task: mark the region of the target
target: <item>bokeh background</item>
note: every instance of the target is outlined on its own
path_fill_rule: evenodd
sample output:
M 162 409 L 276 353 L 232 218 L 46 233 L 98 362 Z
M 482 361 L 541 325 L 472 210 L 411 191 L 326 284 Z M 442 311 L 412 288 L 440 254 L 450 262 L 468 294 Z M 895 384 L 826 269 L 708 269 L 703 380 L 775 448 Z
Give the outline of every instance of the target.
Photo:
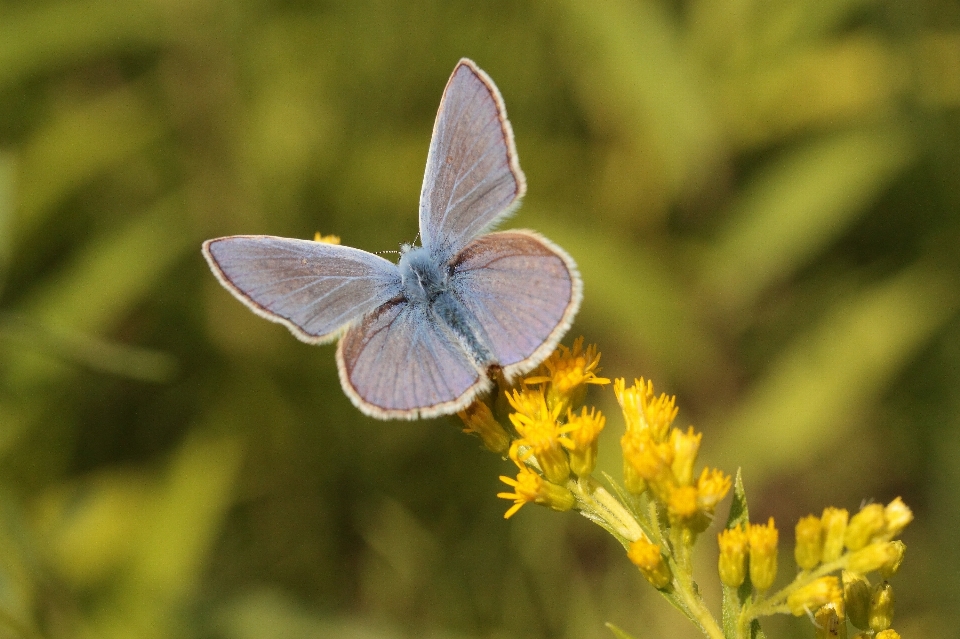
M 782 531 L 782 573 L 791 573 L 792 525 L 803 514 L 902 495 L 918 516 L 906 533 L 907 559 L 895 581 L 898 628 L 904 636 L 955 636 L 960 602 L 960 45 L 960 5 L 948 0 L 601 0 L 454 2 L 369 0 L 1 0 L 0 5 L 0 638 L 486 638 L 609 637 L 608 620 L 643 638 L 699 635 L 641 579 L 612 538 L 579 517 L 529 506 L 506 522 L 497 477 L 511 465 L 481 450 L 454 418 L 386 424 L 360 416 L 340 391 L 331 346 L 311 347 L 251 313 L 219 287 L 200 256 L 200 241 L 223 234 L 340 235 L 348 245 L 379 252 L 415 240 L 417 202 L 432 124 L 445 81 L 459 57 L 470 56 L 497 81 L 508 108 L 530 191 L 510 227 L 534 227 L 566 248 L 580 262 L 586 299 L 572 332 L 600 345 L 605 375 L 652 377 L 660 390 L 677 394 L 681 420 L 705 431 L 705 461 L 743 474 L 754 520 L 775 516 Z M 600 466 L 619 477 L 619 421 L 608 389 L 593 397 L 610 414 Z M 713 534 L 701 542 L 701 586 L 716 601 Z M 770 625 L 776 636 L 812 636 L 802 618 Z

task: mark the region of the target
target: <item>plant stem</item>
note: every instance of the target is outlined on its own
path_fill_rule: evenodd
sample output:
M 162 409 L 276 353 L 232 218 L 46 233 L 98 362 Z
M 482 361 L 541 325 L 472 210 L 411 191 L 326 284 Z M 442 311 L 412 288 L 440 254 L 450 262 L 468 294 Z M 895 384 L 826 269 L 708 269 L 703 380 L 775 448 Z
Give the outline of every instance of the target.
M 725 639 L 722 629 L 697 592 L 693 583 L 692 576 L 688 571 L 680 571 L 675 575 L 674 583 L 676 587 L 676 594 L 705 635 L 711 639 Z
M 591 477 L 582 478 L 571 486 L 577 496 L 583 504 L 591 508 L 594 513 L 602 518 L 624 538 L 632 542 L 643 536 L 642 529 L 628 510 L 598 482 Z

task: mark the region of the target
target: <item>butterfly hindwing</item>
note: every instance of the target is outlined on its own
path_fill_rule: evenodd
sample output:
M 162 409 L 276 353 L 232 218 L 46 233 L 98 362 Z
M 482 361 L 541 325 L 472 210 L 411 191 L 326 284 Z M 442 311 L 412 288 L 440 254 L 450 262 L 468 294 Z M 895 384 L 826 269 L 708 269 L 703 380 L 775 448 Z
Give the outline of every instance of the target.
M 489 388 L 490 384 L 465 354 L 461 346 L 428 306 L 399 301 L 386 304 L 364 318 L 362 322 L 350 328 L 341 340 L 337 352 L 337 359 L 342 385 L 351 399 L 364 413 L 379 418 L 401 418 L 412 419 L 450 413 L 466 407 L 477 394 Z
M 453 261 L 452 286 L 458 297 L 474 317 L 508 379 L 537 365 L 551 352 L 568 328 L 579 306 L 582 293 L 582 284 L 573 260 L 561 249 L 533 232 L 517 230 L 486 234 L 472 241 Z

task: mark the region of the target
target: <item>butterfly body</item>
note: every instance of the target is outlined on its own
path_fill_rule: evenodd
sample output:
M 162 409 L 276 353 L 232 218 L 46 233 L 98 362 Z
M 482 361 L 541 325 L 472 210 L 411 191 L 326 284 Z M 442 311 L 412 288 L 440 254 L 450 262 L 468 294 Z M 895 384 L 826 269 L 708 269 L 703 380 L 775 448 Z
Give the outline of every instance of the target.
M 457 339 L 478 368 L 482 370 L 497 365 L 496 359 L 480 334 L 481 326 L 459 298 L 455 287 L 456 273 L 452 267 L 440 263 L 426 247 L 415 247 L 403 253 L 398 266 L 402 276 L 405 300 L 408 304 L 426 306 L 425 313 L 433 316 L 447 328 Z
M 287 326 L 296 337 L 311 344 L 340 339 L 336 359 L 345 394 L 364 412 L 380 419 L 429 417 L 458 411 L 492 386 L 490 374 L 498 369 L 508 381 L 536 366 L 547 357 L 568 328 L 580 304 L 582 285 L 573 260 L 561 249 L 534 232 L 521 230 L 485 233 L 517 206 L 526 188 L 502 100 L 492 80 L 470 60 L 461 60 L 447 84 L 434 128 L 421 195 L 420 216 L 422 247 L 403 245 L 399 264 L 357 249 L 325 243 L 264 236 L 232 236 L 205 241 L 202 252 L 221 283 L 256 314 Z

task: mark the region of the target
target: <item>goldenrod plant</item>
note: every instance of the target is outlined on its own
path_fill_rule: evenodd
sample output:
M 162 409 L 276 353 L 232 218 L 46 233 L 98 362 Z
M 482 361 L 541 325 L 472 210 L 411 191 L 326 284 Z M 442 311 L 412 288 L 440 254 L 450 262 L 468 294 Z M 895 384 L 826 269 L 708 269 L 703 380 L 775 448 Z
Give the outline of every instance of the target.
M 609 386 L 611 380 L 598 376 L 600 355 L 595 345 L 584 348 L 582 336 L 569 347 L 561 345 L 535 372 L 502 391 L 509 409 L 506 421 L 496 419 L 496 400 L 479 400 L 460 414 L 468 433 L 477 434 L 488 450 L 506 456 L 518 469 L 517 475 L 499 477 L 511 490 L 497 495 L 514 502 L 503 515 L 509 519 L 529 502 L 560 511 L 574 510 L 615 536 L 641 575 L 710 639 L 752 639 L 764 636 L 759 620 L 779 613 L 809 617 L 815 637 L 848 637 L 847 622 L 866 636 L 890 639 L 900 636 L 892 627 L 894 597 L 889 579 L 900 568 L 906 546 L 897 538 L 914 516 L 899 496 L 887 505 L 869 503 L 852 516 L 844 509 L 826 507 L 820 516 L 805 516 L 796 523 L 794 557 L 799 571 L 789 583 L 777 589 L 779 532 L 772 516 L 764 523 L 750 522 L 746 496 L 739 470 L 735 481 L 718 468 L 695 469 L 703 433 L 674 426 L 678 411 L 675 397 L 655 393 L 652 381 L 639 378 L 631 386 L 622 378 L 612 382 L 625 427 L 621 442 L 623 477 L 619 481 L 605 473 L 594 478 L 599 438 L 607 419 L 595 406 L 584 405 L 588 385 Z M 717 574 L 723 590 L 722 614 L 717 618 L 701 597 L 691 557 L 694 546 L 714 521 L 716 509 L 733 488 L 733 496 L 725 526 L 716 536 L 719 547 Z M 619 639 L 630 638 L 624 630 L 607 624 Z

